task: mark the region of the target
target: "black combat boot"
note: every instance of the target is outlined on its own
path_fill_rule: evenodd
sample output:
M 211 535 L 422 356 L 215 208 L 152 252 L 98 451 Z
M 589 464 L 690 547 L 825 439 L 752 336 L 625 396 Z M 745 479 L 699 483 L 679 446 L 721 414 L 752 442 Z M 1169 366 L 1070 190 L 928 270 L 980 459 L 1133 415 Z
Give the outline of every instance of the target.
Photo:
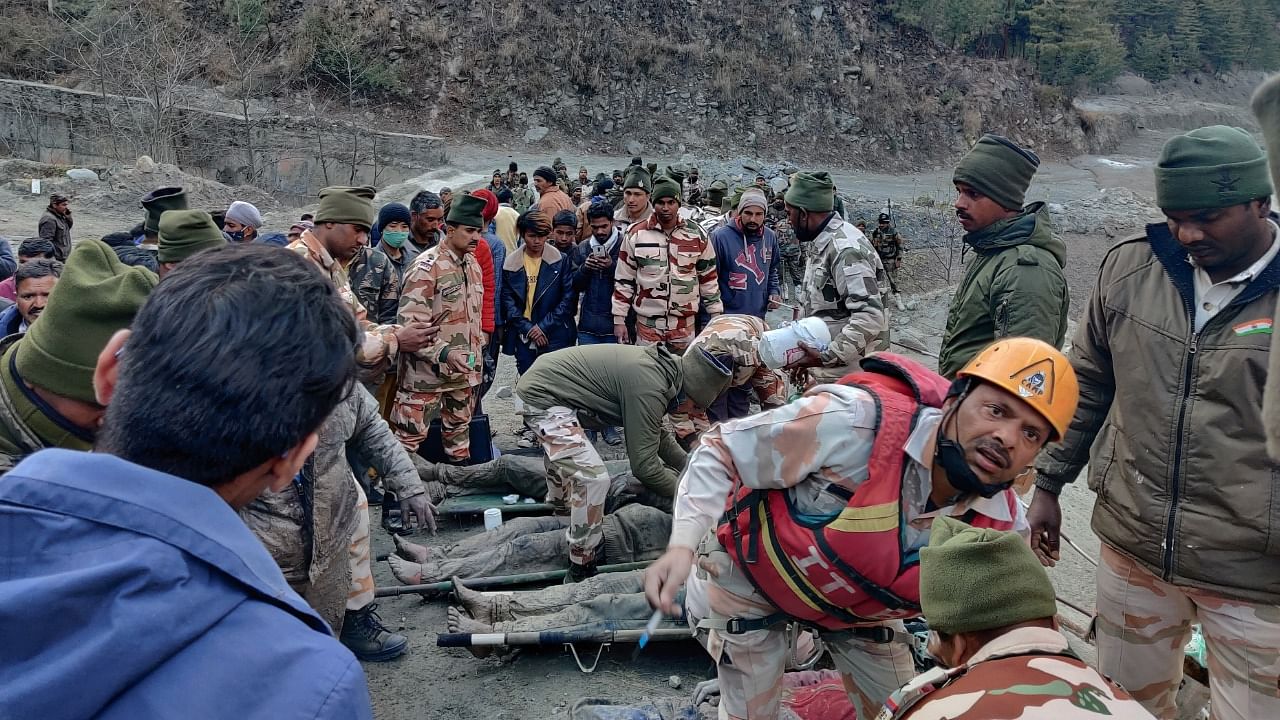
M 588 564 L 582 564 L 572 563 L 563 580 L 563 584 L 570 584 L 583 581 L 597 574 L 597 563 L 594 561 Z
M 408 641 L 404 635 L 391 633 L 381 622 L 376 612 L 376 604 L 371 604 L 357 611 L 346 611 L 340 640 L 360 661 L 371 662 L 389 661 L 402 655 L 407 651 Z

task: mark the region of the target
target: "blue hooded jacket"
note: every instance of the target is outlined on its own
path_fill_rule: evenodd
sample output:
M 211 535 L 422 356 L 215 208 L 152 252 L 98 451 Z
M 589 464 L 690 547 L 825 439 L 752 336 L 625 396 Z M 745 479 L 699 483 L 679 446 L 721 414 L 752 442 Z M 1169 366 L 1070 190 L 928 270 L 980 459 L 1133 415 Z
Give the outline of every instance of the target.
M 371 718 L 366 680 L 358 662 L 330 633 L 328 627 L 287 584 L 274 561 L 229 505 L 209 488 L 106 455 L 54 449 L 33 454 L 0 480 L 0 623 L 4 630 L 0 667 L 0 716 L 18 718 Z

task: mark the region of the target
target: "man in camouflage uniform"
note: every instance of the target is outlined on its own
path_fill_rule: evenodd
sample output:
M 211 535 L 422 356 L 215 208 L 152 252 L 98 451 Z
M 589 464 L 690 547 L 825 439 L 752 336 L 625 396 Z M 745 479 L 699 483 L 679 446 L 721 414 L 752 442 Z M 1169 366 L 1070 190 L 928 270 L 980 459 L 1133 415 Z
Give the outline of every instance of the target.
M 733 314 L 714 317 L 690 344 L 685 355 L 702 350 L 718 357 L 731 358 L 733 365 L 733 373 L 728 389 L 751 386 L 761 407 L 765 410 L 787 403 L 787 384 L 781 373 L 765 365 L 759 354 L 760 339 L 767 328 L 762 319 L 747 315 Z M 727 391 L 704 411 L 686 399 L 669 415 L 677 438 L 683 446 L 690 447 L 699 434 L 707 430 L 711 422 L 721 422 L 746 415 L 746 412 L 731 412 L 727 405 Z
M 891 695 L 877 719 L 946 720 L 981 720 L 1041 717 L 1068 720 L 1102 720 L 1106 718 L 1150 720 L 1152 716 L 1135 700 L 1077 657 L 1057 628 L 1055 589 L 1023 538 L 1016 533 L 974 528 L 948 517 L 935 519 L 928 546 L 920 550 L 920 604 L 933 632 L 928 651 L 943 665 L 925 672 Z
M 648 220 L 652 217 L 654 210 L 651 195 L 653 188 L 653 178 L 643 167 L 633 166 L 628 169 L 623 183 L 621 202 L 615 204 L 615 224 L 623 233 L 633 224 Z
M 437 333 L 437 328 L 426 322 L 410 322 L 399 325 L 380 325 L 369 320 L 366 309 L 358 300 L 349 280 L 348 267 L 360 248 L 367 244 L 368 233 L 376 218 L 372 202 L 376 191 L 371 187 L 327 187 L 319 193 L 320 201 L 312 226 L 287 248 L 311 261 L 330 279 L 344 304 L 351 308 L 361 333 L 361 341 L 355 350 L 363 381 L 376 385 L 399 353 L 411 353 L 426 345 Z M 336 482 L 350 482 L 355 485 L 355 520 L 347 555 L 350 584 L 347 601 L 347 613 L 357 615 L 356 624 L 368 631 L 363 639 L 390 652 L 401 640 L 382 629 L 373 613 L 372 575 L 370 566 L 368 501 L 364 491 L 348 469 L 345 474 L 334 471 L 346 468 L 346 457 L 333 460 L 342 467 L 316 467 L 316 476 Z M 431 509 L 424 493 L 415 493 L 403 501 L 412 505 L 411 514 L 424 519 L 430 517 Z M 368 656 L 390 659 L 375 649 Z
M 684 183 L 683 192 L 683 201 L 686 206 L 697 207 L 702 204 L 702 197 L 703 191 L 699 177 L 699 171 L 696 167 L 690 169 L 688 176 Z
M 788 219 L 784 203 L 782 198 L 775 198 L 766 217 L 766 226 L 774 230 L 778 237 L 779 255 L 781 259 L 780 268 L 780 283 L 783 298 L 788 301 L 798 301 L 799 287 L 804 278 L 805 260 L 804 252 Z
M 679 185 L 668 177 L 662 177 L 653 185 L 654 216 L 631 226 L 623 240 L 616 269 L 613 309 L 615 335 L 620 343 L 632 342 L 626 326 L 628 312 L 636 312 L 636 345 L 664 344 L 675 353 L 684 352 L 695 333 L 695 322 L 700 306 L 711 318 L 723 312 L 713 247 L 707 235 L 695 222 L 679 220 Z
M 429 419 L 439 411 L 445 454 L 456 464 L 469 459 L 469 428 L 474 406 L 474 390 L 482 381 L 484 339 L 481 325 L 484 302 L 483 280 L 480 266 L 473 253 L 482 235 L 484 199 L 469 195 L 456 198 L 446 219 L 447 233 L 444 240 L 421 255 L 405 276 L 401 297 L 400 321 L 423 321 L 441 329 L 437 340 L 418 352 L 403 355 L 400 367 L 400 383 L 390 421 L 399 439 L 410 452 L 415 452 L 427 435 Z
M 420 349 L 438 331 L 427 322 L 411 322 L 400 325 L 379 324 L 369 320 L 367 311 L 352 289 L 349 274 L 349 266 L 359 250 L 367 243 L 369 230 L 376 218 L 372 202 L 376 192 L 372 187 L 333 187 L 324 188 L 319 194 L 320 204 L 314 219 L 315 226 L 287 247 L 313 262 L 330 278 L 345 304 L 351 307 L 361 332 L 362 340 L 356 351 L 364 382 L 375 384 L 395 360 L 401 350 L 412 352 Z
M 877 228 L 871 232 L 870 240 L 881 260 L 892 292 L 897 295 L 898 271 L 901 265 L 904 248 L 904 242 L 899 232 L 891 223 L 891 218 L 886 212 L 879 215 Z
M 570 540 L 566 530 L 570 519 L 563 515 L 508 517 L 497 530 L 478 532 L 455 543 L 428 547 L 397 538 L 397 552 L 387 558 L 393 574 L 402 584 L 413 585 L 443 581 L 456 577 L 461 578 L 488 577 L 569 569 Z M 601 521 L 602 543 L 598 558 L 602 563 L 615 564 L 653 560 L 662 554 L 671 528 L 671 514 L 666 510 L 632 502 L 620 507 L 612 507 L 613 496 L 604 501 L 608 510 Z
M 1076 404 L 1072 371 L 1064 355 L 1038 341 L 1008 341 L 966 369 L 965 383 L 949 393 L 947 380 L 906 359 L 886 354 L 859 374 L 857 385 L 827 384 L 782 407 L 711 427 L 691 454 L 677 490 L 669 550 L 645 572 L 645 592 L 652 606 L 672 615 L 677 591 L 688 582 L 684 608 L 718 670 L 722 717 L 741 720 L 776 719 L 788 647 L 787 618 L 816 628 L 843 677 L 859 718 L 872 718 L 889 694 L 915 675 L 902 619 L 918 615 L 919 587 L 910 573 L 916 551 L 928 543 L 930 529 L 941 517 L 965 518 L 988 527 L 1025 530 L 1026 522 L 1010 484 L 1020 474 L 1026 474 L 1039 451 L 1059 433 Z M 900 404 L 908 395 L 906 378 L 929 399 L 923 404 Z M 942 456 L 943 439 L 962 446 L 958 459 Z M 1035 379 L 1042 393 L 1020 398 L 1022 383 Z M 979 447 L 992 448 L 1002 461 L 985 461 Z M 823 550 L 809 543 L 824 538 Z
M 833 185 L 827 172 L 799 172 L 784 197 L 788 220 L 799 240 L 812 246 L 812 253 L 805 271 L 801 291 L 802 312 L 805 317 L 818 317 L 827 324 L 832 339 L 826 349 L 807 349 L 807 358 L 797 365 L 807 367 L 810 385 L 832 382 L 857 369 L 859 360 L 871 352 L 888 348 L 888 317 L 879 291 L 878 278 L 883 270 L 878 256 L 864 235 L 833 212 Z

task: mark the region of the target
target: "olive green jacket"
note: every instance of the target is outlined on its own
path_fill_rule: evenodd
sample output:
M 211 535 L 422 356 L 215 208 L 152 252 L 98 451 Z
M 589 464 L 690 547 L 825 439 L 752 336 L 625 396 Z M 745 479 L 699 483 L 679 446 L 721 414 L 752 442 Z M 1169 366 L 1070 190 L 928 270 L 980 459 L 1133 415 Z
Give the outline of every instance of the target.
M 19 385 L 13 360 L 17 342 L 24 336 L 12 335 L 0 340 L 0 475 L 6 473 L 27 456 L 39 450 L 53 447 L 76 450 L 91 450 L 92 440 L 89 433 L 73 426 L 47 405 L 42 408 L 40 399 L 25 385 Z
M 1273 316 L 1280 289 L 1280 257 L 1275 260 L 1198 333 L 1193 333 L 1194 304 L 1193 269 L 1165 224 L 1153 224 L 1144 235 L 1121 241 L 1104 256 L 1096 287 L 1073 341 L 1070 358 L 1080 383 L 1080 404 L 1062 444 L 1050 446 L 1038 462 L 1037 488 L 1055 494 L 1089 462 L 1089 486 L 1098 494 L 1091 524 L 1101 540 L 1170 583 L 1206 589 L 1236 600 L 1280 604 L 1280 468 L 1266 453 L 1262 406 L 1263 387 L 1268 373 Z
M 939 361 L 939 373 L 950 379 L 978 352 L 998 338 L 1016 336 L 1034 337 L 1060 348 L 1065 337 L 1070 296 L 1064 273 L 1066 246 L 1052 232 L 1047 205 L 1037 202 L 1027 206 L 1020 214 L 966 235 L 964 240 L 975 252 L 950 306 Z
M 602 344 L 568 348 L 543 355 L 519 379 L 515 392 L 530 409 L 543 410 L 558 406 L 575 410 L 582 425 L 590 430 L 622 425 L 632 473 L 644 486 L 665 497 L 673 497 L 687 457 L 670 431 L 663 427 L 663 418 L 673 406 L 684 382 L 682 360 L 659 346 L 642 347 L 616 344 Z

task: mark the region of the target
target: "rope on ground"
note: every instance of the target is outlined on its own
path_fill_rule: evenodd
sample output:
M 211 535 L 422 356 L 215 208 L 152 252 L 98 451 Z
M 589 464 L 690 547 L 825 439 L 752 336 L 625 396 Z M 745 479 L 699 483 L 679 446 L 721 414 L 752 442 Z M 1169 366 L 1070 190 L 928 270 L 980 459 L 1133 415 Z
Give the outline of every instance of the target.
M 930 357 L 935 359 L 939 359 L 939 355 L 919 348 L 919 347 L 905 345 L 892 340 L 890 340 L 890 344 L 910 351 L 914 353 Z

